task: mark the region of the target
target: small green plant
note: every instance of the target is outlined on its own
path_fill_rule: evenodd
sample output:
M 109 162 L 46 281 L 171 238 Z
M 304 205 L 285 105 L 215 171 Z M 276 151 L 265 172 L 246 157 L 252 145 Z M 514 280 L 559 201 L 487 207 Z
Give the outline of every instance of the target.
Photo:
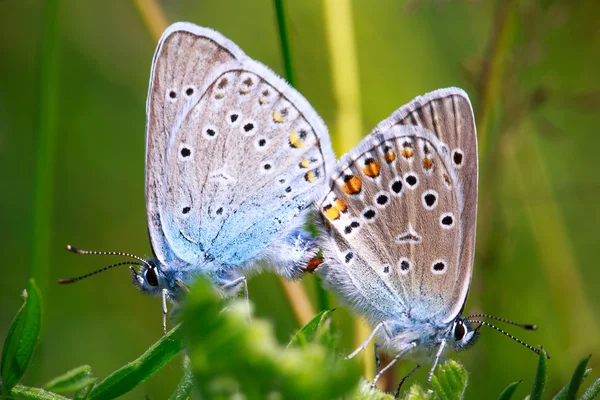
M 186 348 L 183 376 L 171 395 L 170 400 L 182 400 L 199 397 L 205 399 L 279 399 L 298 398 L 364 400 L 388 400 L 394 397 L 370 387 L 370 383 L 360 378 L 360 369 L 354 361 L 345 360 L 337 355 L 337 335 L 332 331 L 330 320 L 333 310 L 322 311 L 291 337 L 286 347 L 275 340 L 271 324 L 261 319 L 249 320 L 246 304 L 238 301 L 226 302 L 217 295 L 207 281 L 201 280 L 194 285 L 184 308 L 183 315 L 186 322 L 177 326 L 153 345 L 137 359 L 120 368 L 101 381 L 92 376 L 92 368 L 86 365 L 75 368 L 39 387 L 31 387 L 20 384 L 29 364 L 39 338 L 42 310 L 40 293 L 34 281 L 30 280 L 24 295 L 24 303 L 13 320 L 3 347 L 0 369 L 0 395 L 12 398 L 45 400 L 86 399 L 105 400 L 118 398 L 143 383 L 170 362 Z M 440 366 L 433 377 L 431 387 L 422 387 L 416 382 L 402 394 L 403 398 L 412 400 L 435 399 L 443 400 L 462 399 L 467 385 L 467 373 L 459 363 L 449 360 Z M 584 390 L 580 390 L 582 383 L 592 372 L 587 367 L 589 355 L 579 363 L 570 381 L 554 396 L 553 400 L 592 400 L 600 394 L 600 377 Z M 546 380 L 547 360 L 543 351 L 540 356 L 534 384 L 527 399 L 542 399 Z M 499 400 L 511 399 L 519 388 L 519 382 L 513 382 L 500 394 Z

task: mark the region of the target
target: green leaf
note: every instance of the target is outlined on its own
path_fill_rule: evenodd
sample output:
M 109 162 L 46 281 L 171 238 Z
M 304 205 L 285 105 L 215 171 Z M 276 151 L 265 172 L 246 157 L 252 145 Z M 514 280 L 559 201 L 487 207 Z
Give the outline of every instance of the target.
M 329 318 L 331 314 L 335 309 L 331 310 L 324 310 L 320 312 L 299 330 L 296 333 L 292 338 L 287 347 L 294 346 L 301 346 L 303 347 L 310 342 L 312 342 L 318 330 Z
M 547 377 L 547 358 L 546 352 L 542 349 L 539 356 L 538 365 L 535 379 L 530 396 L 530 400 L 541 400 L 545 385 Z
M 182 350 L 183 346 L 181 338 L 181 326 L 178 325 L 158 341 L 137 359 L 114 372 L 96 386 L 93 389 L 89 396 L 90 400 L 103 400 L 116 398 L 135 388 L 148 379 L 173 359 Z
M 256 317 L 249 324 L 245 302 L 234 302 L 223 311 L 225 304 L 207 280 L 199 279 L 188 295 L 184 313 L 185 323 L 184 327 L 189 345 L 189 355 L 194 373 L 196 387 L 202 398 L 227 398 L 234 395 L 252 399 L 261 399 L 277 396 L 283 399 L 294 398 L 329 399 L 342 397 L 354 389 L 360 377 L 360 369 L 356 362 L 337 359 L 335 354 L 319 343 L 309 343 L 303 348 L 292 346 L 287 349 L 276 341 L 272 325 Z
M 193 384 L 193 374 L 191 365 L 188 357 L 185 357 L 185 362 L 184 371 L 183 375 L 171 396 L 170 396 L 169 400 L 188 400 L 192 390 Z
M 552 400 L 564 400 L 566 397 L 567 392 L 570 382 L 562 388 L 555 396 Z M 584 373 L 581 380 L 582 382 L 591 374 L 592 370 L 593 369 L 589 368 Z
M 91 377 L 91 367 L 87 365 L 83 365 L 72 370 L 58 377 L 43 385 L 44 389 L 58 393 L 69 393 L 78 391 L 94 383 L 96 379 Z
M 410 388 L 408 392 L 409 393 L 406 393 L 404 398 L 407 400 L 429 400 L 433 399 L 433 393 L 426 391 L 417 384 L 413 384 Z
M 591 353 L 590 355 L 583 359 L 578 365 L 575 370 L 572 378 L 568 385 L 568 388 L 566 396 L 566 400 L 575 400 L 578 391 L 581 384 L 583 380 L 584 375 L 586 371 L 586 367 L 588 362 L 591 357 Z
M 598 378 L 589 386 L 579 399 L 580 400 L 592 400 L 596 398 L 600 393 L 600 378 Z
M 371 382 L 361 379 L 358 385 L 350 397 L 351 400 L 393 400 L 393 396 L 383 392 L 376 387 L 374 388 L 371 387 Z
M 8 394 L 9 396 L 21 399 L 42 400 L 68 400 L 68 398 L 39 388 L 34 388 L 21 385 L 16 385 L 10 390 Z
M 95 381 L 89 384 L 89 385 L 82 389 L 77 393 L 75 395 L 73 399 L 74 400 L 87 400 L 94 386 Z
M 9 329 L 7 337 L 4 344 L 0 368 L 0 374 L 2 378 L 3 386 L 3 391 L 7 392 L 19 382 L 25 373 L 33 354 L 40 335 L 41 319 L 41 300 L 39 290 L 36 285 L 34 279 L 29 280 L 28 288 L 24 293 L 24 304 L 17 313 Z
M 522 381 L 517 381 L 519 382 L 514 382 L 509 385 L 500 395 L 498 400 L 509 400 L 512 396 L 516 390 L 518 386 Z
M 449 400 L 462 399 L 467 385 L 467 374 L 462 365 L 457 362 L 452 360 L 449 360 L 439 366 L 435 374 L 432 379 L 432 384 L 435 389 L 435 393 L 440 400 Z
M 562 388 L 555 396 L 552 400 L 575 400 L 577 392 L 581 384 L 586 377 L 591 373 L 591 369 L 586 370 L 586 366 L 591 356 L 590 354 L 589 356 L 580 361 L 573 374 L 572 378 L 569 383 Z

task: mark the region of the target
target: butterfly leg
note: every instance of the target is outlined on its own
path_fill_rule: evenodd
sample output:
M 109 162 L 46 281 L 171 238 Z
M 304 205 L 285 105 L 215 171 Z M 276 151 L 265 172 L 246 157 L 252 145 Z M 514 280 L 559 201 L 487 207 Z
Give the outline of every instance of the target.
M 398 386 L 395 395 L 395 399 L 398 399 L 399 397 L 401 388 L 407 379 L 411 377 L 422 365 L 423 364 L 418 364 L 404 377 L 403 377 Z
M 403 356 L 409 351 L 413 349 L 416 345 L 417 344 L 413 342 L 398 354 L 384 367 L 376 374 L 371 384 L 371 387 L 375 387 L 376 383 L 381 376 L 390 368 Z
M 430 384 L 436 367 L 438 363 L 444 348 L 446 344 L 446 340 L 442 340 L 439 347 L 435 357 L 433 365 L 429 373 L 428 380 L 426 381 Z
M 376 326 L 371 333 L 365 340 L 356 350 L 346 357 L 346 359 L 351 359 L 357 355 L 358 353 L 366 348 L 368 344 L 373 338 L 377 333 L 379 329 L 383 327 L 388 334 L 389 336 L 389 332 L 385 326 L 383 321 L 376 325 Z
M 376 341 L 374 344 L 374 352 L 376 368 L 376 372 L 374 373 L 378 374 L 380 370 L 381 366 L 381 364 L 379 356 L 379 345 Z
M 244 299 L 246 303 L 248 316 L 249 320 L 251 319 L 250 313 L 249 296 L 248 289 L 247 280 L 245 276 L 241 276 L 241 277 L 235 279 L 227 283 L 222 286 L 222 289 L 225 290 L 231 289 L 239 285 L 243 285 L 244 293 Z
M 167 313 L 168 315 L 167 300 L 168 290 L 163 288 L 162 293 L 162 303 L 163 323 L 163 331 L 165 336 L 167 336 Z

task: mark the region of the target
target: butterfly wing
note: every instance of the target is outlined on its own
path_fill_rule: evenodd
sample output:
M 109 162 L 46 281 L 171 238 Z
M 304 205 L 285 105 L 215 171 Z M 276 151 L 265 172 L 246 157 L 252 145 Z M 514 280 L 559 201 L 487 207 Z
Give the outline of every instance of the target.
M 447 322 L 456 316 L 466 296 L 471 275 L 472 251 L 474 244 L 474 225 L 468 225 L 462 218 L 475 218 L 476 202 L 476 144 L 472 147 L 467 137 L 457 141 L 457 127 L 462 130 L 461 123 L 468 119 L 454 112 L 448 115 L 440 114 L 457 108 L 448 108 L 448 104 L 466 99 L 471 120 L 470 103 L 462 91 L 452 90 L 448 92 L 438 91 L 417 99 L 397 111 L 387 120 L 383 122 L 353 150 L 339 161 L 333 177 L 331 190 L 318 206 L 329 231 L 323 238 L 325 262 L 321 270 L 325 280 L 347 300 L 375 322 L 388 319 L 421 319 Z M 445 106 L 435 108 L 435 124 L 416 126 L 405 126 L 406 116 L 429 105 L 440 100 Z M 464 163 L 460 167 L 453 165 L 452 154 L 453 149 L 461 149 Z M 461 174 L 464 168 L 472 168 L 470 155 L 474 155 L 475 178 Z
M 293 232 L 302 225 L 303 219 L 299 218 L 322 192 L 335 160 L 325 125 L 305 99 L 265 66 L 249 58 L 233 43 L 215 31 L 186 23 L 176 23 L 167 29 L 160 40 L 153 62 L 147 108 L 146 183 L 147 215 L 152 246 L 156 256 L 165 267 L 181 261 L 190 265 L 200 265 L 208 261 L 214 265 L 239 267 L 267 256 L 277 263 L 267 248 L 279 248 L 289 242 Z
M 471 281 L 475 250 L 478 189 L 478 152 L 476 126 L 472 107 L 468 94 L 461 89 L 453 87 L 437 90 L 415 98 L 409 103 L 395 111 L 391 116 L 377 125 L 373 132 L 384 132 L 397 125 L 411 125 L 423 127 L 434 133 L 447 148 L 450 158 L 450 168 L 455 172 L 459 194 L 459 223 L 461 232 L 459 268 L 460 272 L 459 278 L 456 283 L 455 297 L 451 303 L 452 307 L 448 311 L 445 321 L 453 319 L 460 312 L 466 301 Z

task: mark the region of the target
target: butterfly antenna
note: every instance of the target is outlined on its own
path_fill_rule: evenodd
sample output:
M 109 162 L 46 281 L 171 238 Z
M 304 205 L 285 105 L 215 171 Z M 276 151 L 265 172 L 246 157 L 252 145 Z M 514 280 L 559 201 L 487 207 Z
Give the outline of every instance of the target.
M 62 279 L 59 280 L 59 284 L 67 284 L 76 282 L 88 277 L 92 276 L 112 268 L 125 265 L 144 265 L 144 264 L 136 262 L 129 261 L 125 261 L 110 265 L 90 273 L 77 277 Z
M 80 249 L 74 247 L 70 245 L 67 245 L 66 248 L 67 251 L 77 254 L 86 255 L 114 255 L 128 257 L 133 258 L 139 261 L 144 265 L 151 268 L 151 266 L 147 261 L 140 257 L 132 254 L 123 252 L 107 251 L 92 251 Z
M 524 342 L 507 332 L 502 329 L 495 326 L 487 322 L 478 320 L 472 320 L 468 319 L 464 322 L 471 323 L 477 323 L 481 324 L 475 329 L 478 330 L 484 325 L 492 328 L 507 336 L 515 341 L 520 344 L 533 351 L 539 355 L 540 353 L 540 349 L 534 347 Z M 550 359 L 550 354 L 546 353 L 547 359 Z
M 526 330 L 537 330 L 537 325 L 533 324 L 523 324 L 512 321 L 502 318 L 496 317 L 491 315 L 483 314 L 473 314 L 465 317 L 466 319 L 477 318 L 487 318 L 495 320 L 516 326 Z

